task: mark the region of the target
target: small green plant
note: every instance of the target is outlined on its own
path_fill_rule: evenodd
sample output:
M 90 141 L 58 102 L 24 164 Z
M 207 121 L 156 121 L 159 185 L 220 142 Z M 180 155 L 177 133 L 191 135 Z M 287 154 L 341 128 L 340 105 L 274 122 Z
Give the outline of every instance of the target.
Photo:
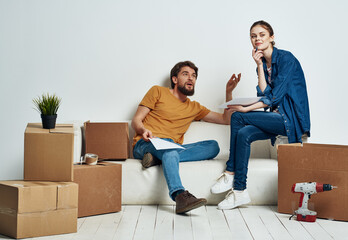
M 61 98 L 57 97 L 55 94 L 51 95 L 47 94 L 42 94 L 42 96 L 40 97 L 34 98 L 33 101 L 36 110 L 43 115 L 56 115 L 57 112 L 61 102 Z

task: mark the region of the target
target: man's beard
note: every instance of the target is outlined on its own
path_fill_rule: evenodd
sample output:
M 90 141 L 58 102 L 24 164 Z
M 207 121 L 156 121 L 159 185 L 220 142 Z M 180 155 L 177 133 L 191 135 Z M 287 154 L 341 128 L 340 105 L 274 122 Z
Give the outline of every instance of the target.
M 183 94 L 187 96 L 191 96 L 194 95 L 194 87 L 193 85 L 192 90 L 189 90 L 185 88 L 185 84 L 181 86 L 179 84 L 178 86 L 178 90 Z

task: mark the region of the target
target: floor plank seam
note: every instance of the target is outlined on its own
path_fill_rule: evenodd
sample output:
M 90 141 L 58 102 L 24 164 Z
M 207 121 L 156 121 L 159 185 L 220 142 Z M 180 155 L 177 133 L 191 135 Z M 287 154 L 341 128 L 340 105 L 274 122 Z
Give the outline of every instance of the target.
M 272 206 L 269 206 L 269 208 L 273 213 L 281 224 L 286 230 L 288 232 L 292 239 L 294 239 L 294 237 L 289 231 L 287 228 L 280 219 L 273 209 Z
M 329 235 L 332 239 L 335 239 L 334 236 L 333 236 L 327 231 L 325 229 L 320 223 L 320 222 L 317 221 L 318 225 Z
M 274 238 L 268 228 L 260 215 L 258 211 L 257 212 L 257 213 L 260 219 L 268 233 L 271 238 L 274 239 Z
M 122 215 L 121 215 L 116 227 L 115 231 L 114 232 L 112 239 L 114 239 L 117 233 L 119 226 L 122 221 L 126 207 L 128 205 L 123 205 L 122 211 Z
M 82 218 L 83 220 L 81 224 L 80 225 L 77 230 L 80 230 L 85 221 L 85 218 Z
M 299 222 L 303 228 L 307 231 L 311 238 L 315 240 L 315 237 L 311 234 L 310 230 L 309 232 L 308 230 L 303 224 L 300 220 Z
M 95 236 L 99 229 L 102 223 L 102 220 L 101 220 L 93 235 Z
M 140 205 L 140 209 L 138 214 L 135 226 L 132 238 L 132 240 L 134 240 L 135 236 L 135 235 L 139 221 L 140 216 L 143 209 L 143 205 Z
M 222 210 L 224 217 L 225 220 L 229 230 L 232 235 L 232 233 L 231 228 L 228 221 L 227 217 L 225 213 L 225 210 Z
M 244 222 L 249 232 L 251 237 L 254 239 L 255 239 L 255 238 L 252 233 L 252 232 L 247 223 L 244 217 L 244 216 L 240 210 L 240 208 L 238 208 L 238 210 L 240 214 L 241 215 Z
M 157 205 L 155 217 L 155 220 L 153 228 L 153 235 L 152 239 L 154 240 L 155 236 L 155 232 L 157 224 L 157 219 L 158 215 L 159 205 Z
M 207 215 L 209 225 L 210 229 L 210 231 L 212 234 L 213 230 L 209 216 L 207 206 L 205 206 L 205 208 Z M 213 238 L 213 235 L 212 236 Z
M 195 239 L 194 236 L 194 231 L 193 224 L 192 215 L 190 211 L 189 215 L 190 213 L 189 217 L 190 215 L 190 220 L 191 226 L 192 232 L 191 230 L 192 238 L 194 240 Z

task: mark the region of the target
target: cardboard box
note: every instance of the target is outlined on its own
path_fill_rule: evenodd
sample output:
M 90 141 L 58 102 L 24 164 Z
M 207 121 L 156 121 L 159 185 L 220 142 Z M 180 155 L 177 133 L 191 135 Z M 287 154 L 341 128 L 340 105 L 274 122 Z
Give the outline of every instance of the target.
M 85 153 L 93 153 L 98 155 L 99 159 L 125 159 L 129 158 L 129 134 L 128 123 L 97 123 L 85 122 L 84 129 L 85 127 Z
M 44 236 L 57 234 L 72 233 L 77 231 L 77 214 L 78 192 L 78 185 L 74 183 L 60 182 L 61 183 L 47 182 L 13 181 L 0 181 L 0 233 L 15 238 L 23 238 Z
M 337 186 L 339 187 L 330 191 L 320 192 L 312 195 L 308 204 L 308 208 L 317 212 L 317 217 L 338 220 L 348 220 L 348 146 L 313 144 L 304 143 L 303 146 L 297 144 L 279 145 L 278 150 L 278 212 L 292 214 L 298 209 L 299 205 L 300 193 L 291 193 L 291 188 L 294 183 L 309 182 L 315 182 Z
M 74 130 L 72 124 L 58 124 L 55 129 L 43 129 L 41 123 L 29 123 L 25 131 L 24 156 L 24 180 L 54 181 L 73 182 L 73 160 L 74 138 Z
M 78 217 L 80 217 L 121 211 L 121 197 L 122 165 L 108 162 L 99 162 L 98 165 L 74 165 L 74 182 L 79 184 L 79 198 Z

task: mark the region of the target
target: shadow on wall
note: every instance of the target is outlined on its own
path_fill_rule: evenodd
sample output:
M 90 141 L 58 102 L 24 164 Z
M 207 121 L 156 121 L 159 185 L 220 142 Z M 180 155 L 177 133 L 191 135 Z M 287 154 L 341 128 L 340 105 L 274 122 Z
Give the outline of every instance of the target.
M 170 77 L 167 77 L 163 78 L 161 82 L 163 84 L 160 84 L 161 86 L 170 88 L 171 90 L 171 82 Z
M 133 109 L 133 111 L 131 111 L 129 115 L 125 117 L 127 118 L 124 119 L 132 120 L 137 110 L 138 106 L 138 104 L 141 102 L 137 103 L 131 104 L 130 109 Z
M 171 89 L 171 84 L 170 77 L 166 77 L 164 78 L 160 81 L 159 81 L 158 85 L 165 87 L 169 87 L 167 88 Z M 130 119 L 131 120 L 134 116 L 138 107 L 138 104 L 139 104 L 141 100 L 137 103 L 133 104 L 131 104 L 133 105 L 129 107 L 134 110 L 129 114 L 131 115 L 126 116 L 126 119 Z M 146 93 L 152 86 L 148 89 L 147 89 L 143 92 L 143 96 L 141 96 L 141 99 L 145 96 Z M 153 85 L 157 85 L 155 82 Z

